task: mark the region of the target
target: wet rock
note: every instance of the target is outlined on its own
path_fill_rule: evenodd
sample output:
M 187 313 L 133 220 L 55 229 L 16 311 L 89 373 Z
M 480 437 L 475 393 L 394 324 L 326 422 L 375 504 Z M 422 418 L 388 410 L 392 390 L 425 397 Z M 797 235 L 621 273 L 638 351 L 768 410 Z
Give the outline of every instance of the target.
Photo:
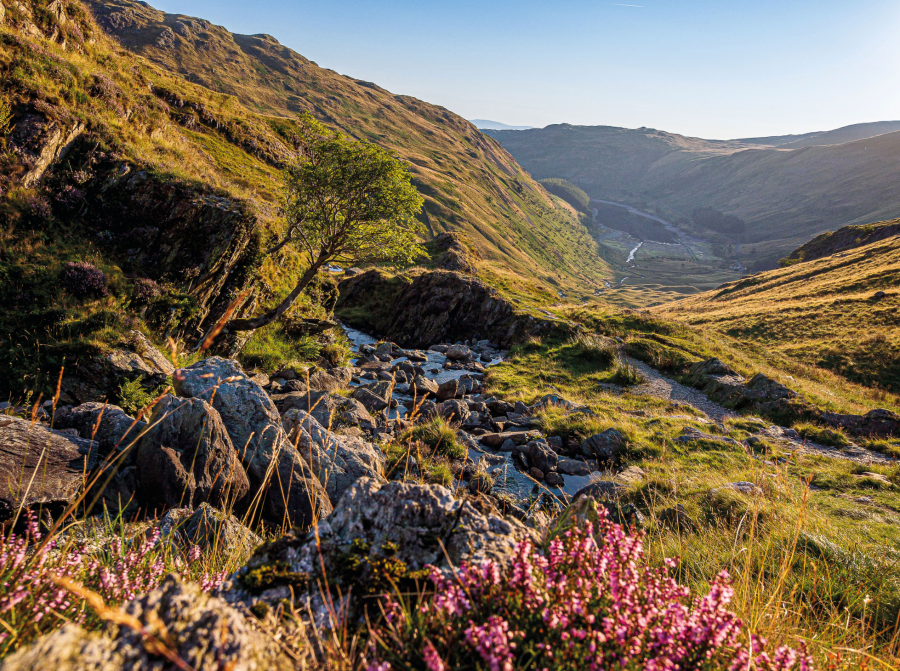
M 2 665 L 3 671 L 120 671 L 135 669 L 166 671 L 178 668 L 149 651 L 143 632 L 153 632 L 160 637 L 162 628 L 171 644 L 171 652 L 191 668 L 199 670 L 215 669 L 292 671 L 298 667 L 285 653 L 280 643 L 248 617 L 221 599 L 204 593 L 199 586 L 181 582 L 171 575 L 164 579 L 159 588 L 124 605 L 122 609 L 141 624 L 141 631 L 122 625 L 109 624 L 102 632 L 89 632 L 74 624 L 67 624 L 7 658 Z
M 307 527 L 320 516 L 327 515 L 331 510 L 331 505 L 323 488 L 295 448 L 290 443 L 281 425 L 281 419 L 273 402 L 259 386 L 248 379 L 235 361 L 215 356 L 206 359 L 180 371 L 180 375 L 175 378 L 176 391 L 182 396 L 210 400 L 220 416 L 245 469 L 253 491 L 264 489 L 262 516 L 268 521 L 280 526 L 286 519 L 294 526 Z
M 84 438 L 62 435 L 52 432 L 41 424 L 13 417 L 0 415 L 0 523 L 12 519 L 20 508 L 31 509 L 40 506 L 48 510 L 54 515 L 60 513 L 81 490 L 84 475 L 96 466 L 99 447 L 97 443 Z
M 532 466 L 529 470 L 529 473 L 533 479 L 540 481 L 543 481 L 544 477 L 544 473 L 542 470 Z
M 179 398 L 167 395 L 155 405 L 147 430 L 137 448 L 136 463 L 140 500 L 150 510 L 160 511 L 185 505 L 191 507 L 206 501 L 218 507 L 230 501 L 240 501 L 249 491 L 250 485 L 246 474 L 219 413 L 205 401 L 199 398 Z
M 468 407 L 463 401 L 457 400 L 447 400 L 437 405 L 438 414 L 449 422 L 462 423 L 466 421 L 470 415 Z
M 518 448 L 516 442 L 511 439 L 507 438 L 503 442 L 498 448 L 500 452 L 515 452 Z
M 459 344 L 455 344 L 448 348 L 445 354 L 447 358 L 452 361 L 457 361 L 470 359 L 472 355 L 471 350 L 466 346 Z
M 350 436 L 338 436 L 328 431 L 311 416 L 301 410 L 294 409 L 284 415 L 282 421 L 290 440 L 297 448 L 324 486 L 330 500 L 333 504 L 337 502 L 349 487 L 361 478 L 366 477 L 384 482 L 381 473 L 384 467 L 383 453 L 374 445 Z
M 194 545 L 204 550 L 213 548 L 231 554 L 248 555 L 263 542 L 260 537 L 244 525 L 234 515 L 228 515 L 206 503 L 202 503 L 196 510 L 189 508 L 181 508 L 170 510 L 160 521 L 161 536 L 164 541 L 172 543 L 182 549 L 187 549 Z
M 546 473 L 556 470 L 558 465 L 558 456 L 549 446 L 545 441 L 531 441 L 526 445 L 524 450 L 528 456 L 531 464 Z
M 572 475 L 580 476 L 589 475 L 591 471 L 587 463 L 585 461 L 562 458 L 558 460 L 557 469 L 561 474 Z
M 619 431 L 615 429 L 609 429 L 586 439 L 581 446 L 582 455 L 596 458 L 602 462 L 607 462 L 612 460 L 624 453 L 627 447 L 627 441 L 625 436 Z
M 460 389 L 460 384 L 458 379 L 451 379 L 439 385 L 437 392 L 437 397 L 438 401 L 444 401 L 457 398 L 463 394 L 466 388 Z
M 548 472 L 545 476 L 546 483 L 550 486 L 558 487 L 564 485 L 564 479 L 559 473 L 553 472 Z
M 498 447 L 503 444 L 506 440 L 511 440 L 517 445 L 523 445 L 529 441 L 529 432 L 505 432 L 503 433 L 492 433 L 481 436 L 480 440 L 485 446 L 492 447 Z
M 436 397 L 440 386 L 434 381 L 423 376 L 419 376 L 414 379 L 410 385 L 410 395 L 417 399 L 428 397 Z

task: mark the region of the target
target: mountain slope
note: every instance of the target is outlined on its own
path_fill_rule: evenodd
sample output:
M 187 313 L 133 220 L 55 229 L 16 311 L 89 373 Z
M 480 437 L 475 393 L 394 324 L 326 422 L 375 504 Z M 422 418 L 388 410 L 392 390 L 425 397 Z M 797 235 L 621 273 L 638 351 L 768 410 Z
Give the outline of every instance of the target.
M 593 241 L 578 219 L 546 193 L 498 143 L 479 132 L 472 124 L 443 108 L 406 96 L 394 95 L 372 83 L 359 81 L 322 68 L 265 35 L 237 36 L 204 20 L 163 13 L 135 0 L 87 0 L 102 26 L 127 48 L 161 66 L 207 88 L 233 96 L 262 113 L 290 117 L 304 110 L 349 135 L 369 140 L 393 150 L 410 162 L 415 182 L 426 201 L 423 221 L 434 235 L 447 231 L 458 232 L 476 256 L 475 264 L 499 285 L 516 284 L 520 275 L 532 280 L 532 290 L 539 291 L 533 280 L 576 289 L 593 287 L 601 279 L 606 265 L 596 256 Z
M 791 149 L 748 145 L 738 141 L 708 141 L 647 129 L 630 130 L 618 128 L 558 125 L 531 131 L 490 131 L 536 178 L 563 177 L 596 197 L 662 210 L 676 223 L 689 223 L 694 208 L 711 207 L 747 221 L 747 232 L 740 242 L 753 244 L 743 250 L 754 254 L 745 261 L 747 266 L 773 267 L 781 257 L 822 231 L 900 216 L 900 195 L 896 188 L 896 177 L 900 164 L 900 131 L 842 144 Z
M 816 237 L 793 252 L 780 262 L 783 267 L 804 261 L 810 261 L 854 249 L 893 237 L 900 236 L 900 219 L 865 225 L 844 227 L 833 232 L 827 232 Z
M 900 237 L 895 236 L 853 248 L 836 255 L 798 263 L 788 267 L 761 273 L 724 285 L 716 290 L 654 308 L 657 313 L 730 336 L 745 345 L 755 346 L 807 364 L 831 370 L 852 381 L 900 393 Z M 886 227 L 900 222 L 886 222 Z

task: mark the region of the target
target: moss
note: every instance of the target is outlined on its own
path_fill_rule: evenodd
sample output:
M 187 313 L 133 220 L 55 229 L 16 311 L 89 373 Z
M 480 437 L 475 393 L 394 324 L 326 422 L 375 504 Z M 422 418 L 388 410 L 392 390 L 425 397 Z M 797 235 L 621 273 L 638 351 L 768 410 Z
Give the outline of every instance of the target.
M 296 590 L 305 589 L 309 583 L 309 574 L 293 571 L 286 562 L 275 562 L 268 564 L 263 564 L 249 569 L 240 578 L 241 584 L 252 592 L 258 593 L 277 586 L 285 586 L 292 587 Z

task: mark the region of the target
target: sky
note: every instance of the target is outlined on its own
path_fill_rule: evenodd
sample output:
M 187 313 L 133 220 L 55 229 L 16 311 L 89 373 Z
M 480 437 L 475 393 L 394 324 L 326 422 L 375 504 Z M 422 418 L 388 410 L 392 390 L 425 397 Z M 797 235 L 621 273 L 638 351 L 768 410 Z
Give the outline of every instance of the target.
M 900 0 L 630 0 L 614 2 L 575 0 L 512 1 L 356 0 L 149 0 L 158 9 L 207 19 L 238 34 L 268 33 L 320 66 L 443 106 L 467 118 L 541 127 L 555 123 L 655 128 L 697 137 L 725 139 L 826 130 L 855 123 L 900 119 Z

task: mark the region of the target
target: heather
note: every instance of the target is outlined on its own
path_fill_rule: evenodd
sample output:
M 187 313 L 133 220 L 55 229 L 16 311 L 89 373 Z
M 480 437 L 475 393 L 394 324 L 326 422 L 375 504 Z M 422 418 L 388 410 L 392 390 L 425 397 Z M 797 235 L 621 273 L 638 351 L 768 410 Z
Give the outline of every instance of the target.
M 518 544 L 508 570 L 491 561 L 478 565 L 463 563 L 457 570 L 432 571 L 428 588 L 434 595 L 420 600 L 388 598 L 382 607 L 384 620 L 372 633 L 372 648 L 377 660 L 368 667 L 370 671 L 413 668 L 507 671 L 519 668 L 560 669 L 754 669 L 767 670 L 811 669 L 813 664 L 802 648 L 772 647 L 744 629 L 742 622 L 728 609 L 734 595 L 727 572 L 715 577 L 705 595 L 693 596 L 671 576 L 678 560 L 670 559 L 659 569 L 646 566 L 642 534 L 629 534 L 610 521 L 602 508 L 594 528 L 590 522 L 568 529 L 551 540 L 544 551 L 528 541 Z

